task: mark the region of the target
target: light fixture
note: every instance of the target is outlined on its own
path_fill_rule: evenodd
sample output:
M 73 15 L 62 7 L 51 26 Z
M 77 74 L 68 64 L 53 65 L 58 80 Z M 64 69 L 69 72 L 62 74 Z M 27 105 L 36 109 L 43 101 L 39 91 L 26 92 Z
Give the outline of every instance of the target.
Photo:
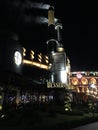
M 20 52 L 19 51 L 15 51 L 14 56 L 14 61 L 16 65 L 20 65 L 22 62 L 22 56 Z

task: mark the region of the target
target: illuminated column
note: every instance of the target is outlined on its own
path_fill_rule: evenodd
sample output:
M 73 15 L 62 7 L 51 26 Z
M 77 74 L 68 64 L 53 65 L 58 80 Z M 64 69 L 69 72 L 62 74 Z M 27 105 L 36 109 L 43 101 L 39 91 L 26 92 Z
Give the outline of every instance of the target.
M 16 92 L 17 92 L 16 97 L 16 103 L 18 107 L 20 100 L 20 90 L 17 89 Z

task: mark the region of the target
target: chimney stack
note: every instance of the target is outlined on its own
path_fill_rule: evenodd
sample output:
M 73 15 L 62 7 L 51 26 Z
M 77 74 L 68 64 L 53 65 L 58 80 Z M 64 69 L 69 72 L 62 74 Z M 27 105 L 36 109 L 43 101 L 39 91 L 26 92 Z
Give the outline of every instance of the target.
M 55 26 L 54 17 L 54 7 L 52 6 L 50 6 L 48 12 L 48 26 L 53 25 Z
M 56 52 L 58 41 L 56 40 L 56 36 L 55 23 L 54 11 L 54 7 L 52 6 L 50 6 L 48 12 L 48 36 L 49 40 L 47 42 L 47 50 L 49 53 L 54 52 Z

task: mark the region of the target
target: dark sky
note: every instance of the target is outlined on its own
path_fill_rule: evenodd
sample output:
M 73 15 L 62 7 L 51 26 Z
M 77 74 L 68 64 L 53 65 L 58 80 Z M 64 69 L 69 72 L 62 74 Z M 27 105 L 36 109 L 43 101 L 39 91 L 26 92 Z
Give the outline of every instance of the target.
M 61 20 L 62 21 L 63 29 L 63 43 L 66 53 L 70 60 L 71 64 L 72 71 L 79 70 L 87 70 L 85 71 L 92 70 L 98 70 L 98 51 L 97 47 L 98 39 L 98 20 L 97 16 L 98 14 L 97 7 L 97 3 L 94 1 L 78 0 L 74 1 L 72 0 L 68 1 L 62 0 L 4 0 L 0 1 L 0 32 L 5 31 L 5 30 L 9 32 L 9 31 L 16 32 L 19 36 L 20 43 L 26 48 L 30 48 L 36 50 L 45 52 L 46 50 L 46 42 L 48 39 L 48 28 L 47 17 L 48 9 L 50 5 L 53 5 L 55 9 L 55 16 L 56 18 Z

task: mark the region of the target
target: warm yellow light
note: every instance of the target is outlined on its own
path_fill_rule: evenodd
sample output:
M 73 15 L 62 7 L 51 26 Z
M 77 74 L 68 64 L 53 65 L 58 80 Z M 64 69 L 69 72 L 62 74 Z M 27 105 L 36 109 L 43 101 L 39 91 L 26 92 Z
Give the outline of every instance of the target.
M 23 60 L 23 63 L 26 64 L 38 67 L 44 69 L 48 70 L 49 69 L 48 66 L 40 63 L 27 60 Z
M 2 110 L 2 105 L 0 105 L 0 110 Z
M 31 59 L 34 59 L 34 51 L 32 49 L 30 52 Z
M 96 84 L 96 79 L 95 78 L 91 78 L 90 81 L 91 84 Z
M 44 61 L 48 64 L 50 62 L 47 60 Z
M 38 61 L 41 62 L 42 60 L 42 53 L 38 54 Z
M 77 85 L 78 83 L 78 79 L 74 77 L 73 79 L 72 77 L 72 81 L 71 81 L 73 85 Z
M 84 85 L 88 84 L 88 80 L 84 77 L 82 77 L 81 81 L 83 85 Z
M 90 95 L 89 90 L 87 87 L 86 94 L 89 95 Z
M 26 56 L 26 50 L 23 46 L 23 56 Z
M 0 94 L 0 99 L 2 99 L 2 96 Z
M 64 48 L 62 47 L 58 47 L 57 50 L 59 52 L 64 52 Z
M 49 62 L 49 60 L 48 56 L 45 56 L 45 61 L 48 65 Z
M 77 93 L 80 93 L 80 90 L 77 86 Z

